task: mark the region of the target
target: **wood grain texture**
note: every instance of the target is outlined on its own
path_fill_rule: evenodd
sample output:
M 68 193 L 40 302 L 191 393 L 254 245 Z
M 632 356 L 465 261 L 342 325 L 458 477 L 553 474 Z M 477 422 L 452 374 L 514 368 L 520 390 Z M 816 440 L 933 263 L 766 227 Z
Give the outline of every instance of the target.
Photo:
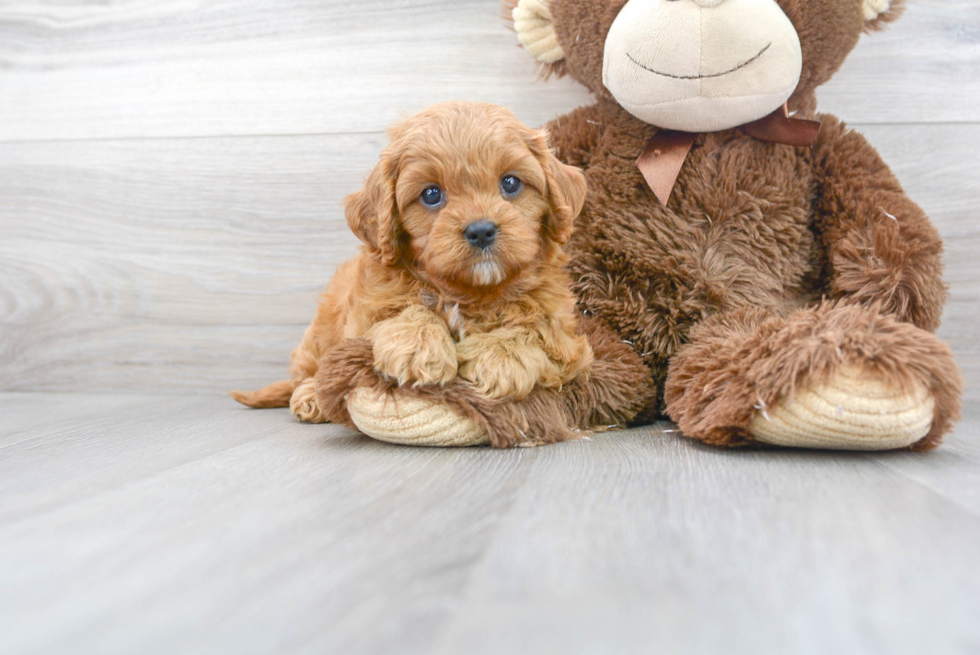
M 64 391 L 111 390 L 174 392 L 260 385 L 283 374 L 286 358 L 312 314 L 316 297 L 337 264 L 353 253 L 357 243 L 344 224 L 339 200 L 358 187 L 385 142 L 382 129 L 399 114 L 448 97 L 481 98 L 509 105 L 532 125 L 589 100 L 583 90 L 568 81 L 536 83 L 534 65 L 500 22 L 496 0 L 368 0 L 358 3 L 304 0 L 201 3 L 184 0 L 122 3 L 32 2 L 0 5 L 0 270 L 0 389 Z M 945 236 L 952 297 L 941 333 L 953 345 L 968 380 L 967 397 L 980 400 L 980 348 L 976 340 L 980 285 L 973 260 L 980 247 L 980 225 L 973 208 L 980 186 L 972 170 L 980 140 L 980 109 L 980 0 L 912 0 L 907 15 L 888 32 L 866 36 L 832 83 L 821 91 L 822 108 L 840 114 L 868 134 Z
M 69 9 L 55 3 L 0 10 L 0 62 L 6 65 L 0 95 L 0 139 L 26 140 L 138 137 L 380 132 L 404 112 L 412 113 L 434 102 L 453 99 L 487 100 L 510 106 L 526 121 L 538 125 L 587 100 L 587 91 L 567 80 L 527 90 L 536 78 L 535 62 L 518 47 L 515 35 L 506 28 L 496 0 L 300 0 L 197 3 L 183 0 L 145 1 L 120 4 L 93 3 Z
M 82 139 L 136 137 L 379 132 L 403 111 L 412 112 L 439 100 L 482 99 L 509 106 L 526 122 L 536 125 L 587 101 L 585 90 L 568 80 L 537 83 L 535 64 L 505 27 L 497 0 L 316 0 L 199 2 L 180 0 L 64 4 L 52 0 L 0 5 L 0 140 Z M 959 122 L 980 120 L 976 91 L 980 81 L 980 0 L 910 0 L 907 15 L 886 33 L 866 36 L 838 75 L 819 95 L 824 109 L 858 122 Z
M 384 144 L 381 135 L 352 136 L 7 144 L 0 165 L 0 220 L 6 235 L 0 246 L 2 339 L 2 385 L 9 389 L 62 390 L 94 388 L 219 389 L 283 374 L 285 361 L 315 310 L 315 298 L 338 264 L 354 252 L 357 242 L 342 219 L 341 197 L 358 188 Z M 222 361 L 239 371 L 216 380 L 207 371 Z
M 77 396 L 74 407 L 62 401 L 51 425 L 20 432 L 22 438 L 0 448 L 0 652 L 13 654 L 300 653 L 583 653 L 810 652 L 967 653 L 980 647 L 975 608 L 980 605 L 980 512 L 975 496 L 980 416 L 974 411 L 938 452 L 872 454 L 712 450 L 667 431 L 670 424 L 597 436 L 593 441 L 511 451 L 415 449 L 377 443 L 335 426 L 298 425 L 284 410 L 249 411 L 226 399 Z M 0 394 L 0 421 L 30 397 Z
M 820 109 L 854 122 L 867 123 L 941 122 L 976 122 L 980 117 L 974 110 L 965 111 L 952 107 L 964 103 L 976 106 L 980 71 L 980 0 L 906 0 L 906 14 L 885 31 L 864 36 L 856 49 L 846 60 L 838 73 L 817 92 Z
M 8 392 L 0 394 L 0 449 L 28 439 L 39 430 L 51 433 L 62 429 L 65 424 L 69 426 L 96 416 L 110 414 L 142 405 L 148 405 L 151 401 L 140 395 L 124 395 L 108 396 L 73 393 L 27 393 Z
M 284 375 L 288 356 L 314 313 L 316 297 L 337 265 L 353 253 L 358 243 L 344 224 L 341 197 L 358 188 L 385 143 L 383 134 L 361 135 L 0 143 L 0 226 L 5 236 L 0 242 L 0 389 L 66 391 L 89 390 L 221 391 L 237 387 L 259 386 Z M 944 234 L 952 295 L 940 334 L 953 345 L 968 381 L 968 397 L 980 400 L 980 347 L 976 338 L 980 293 L 980 271 L 973 261 L 980 248 L 980 222 L 974 203 L 980 188 L 968 165 L 980 150 L 980 125 L 859 125 Z

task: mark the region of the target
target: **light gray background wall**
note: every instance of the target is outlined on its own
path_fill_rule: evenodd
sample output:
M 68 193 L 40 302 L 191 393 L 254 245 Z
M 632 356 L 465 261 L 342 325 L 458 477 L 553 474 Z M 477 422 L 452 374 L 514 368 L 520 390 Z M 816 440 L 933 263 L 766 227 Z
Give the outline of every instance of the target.
M 283 375 L 288 355 L 314 311 L 316 296 L 335 268 L 357 245 L 343 222 L 340 199 L 357 188 L 385 142 L 383 129 L 400 115 L 446 99 L 479 99 L 507 105 L 524 121 L 537 125 L 590 100 L 573 81 L 536 82 L 534 63 L 503 24 L 497 0 L 242 0 L 204 3 L 191 0 L 143 0 L 119 3 L 0 3 L 0 390 L 214 392 L 266 383 Z M 868 136 L 947 239 L 947 279 L 953 291 L 940 334 L 955 347 L 971 399 L 980 398 L 980 221 L 977 153 L 980 149 L 980 0 L 910 0 L 907 15 L 887 32 L 865 37 L 835 79 L 820 94 L 821 109 L 837 114 Z

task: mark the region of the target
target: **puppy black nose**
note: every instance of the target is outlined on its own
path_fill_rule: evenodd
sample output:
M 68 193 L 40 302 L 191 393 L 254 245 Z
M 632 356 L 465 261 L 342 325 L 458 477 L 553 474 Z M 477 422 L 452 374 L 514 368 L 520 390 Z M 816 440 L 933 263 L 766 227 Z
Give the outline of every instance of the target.
M 498 230 L 497 225 L 489 220 L 484 219 L 472 223 L 467 226 L 464 231 L 464 235 L 471 245 L 481 249 L 485 249 L 493 243 Z

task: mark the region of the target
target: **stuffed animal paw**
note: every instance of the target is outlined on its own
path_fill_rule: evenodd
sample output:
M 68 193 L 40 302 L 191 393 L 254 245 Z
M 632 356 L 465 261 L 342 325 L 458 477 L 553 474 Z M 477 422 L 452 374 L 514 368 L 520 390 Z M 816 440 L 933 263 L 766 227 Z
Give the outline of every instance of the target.
M 856 450 L 884 450 L 909 447 L 926 437 L 932 425 L 936 401 L 933 395 L 921 381 L 910 380 L 906 389 L 890 381 L 881 372 L 855 364 L 847 364 L 839 368 L 829 379 L 799 389 L 790 397 L 781 399 L 772 407 L 760 408 L 750 424 L 749 431 L 757 441 L 780 446 Z
M 717 445 L 740 445 L 756 442 L 795 447 L 858 450 L 881 450 L 910 447 L 919 450 L 935 447 L 959 415 L 962 383 L 949 348 L 932 334 L 875 307 L 826 302 L 782 317 L 763 310 L 741 310 L 708 318 L 691 332 L 691 342 L 681 348 L 672 363 L 665 393 L 669 413 L 686 435 Z
M 461 414 L 443 400 L 435 397 L 401 397 L 396 399 L 387 392 L 361 387 L 353 390 L 347 397 L 347 409 L 352 423 L 360 432 L 380 441 L 405 445 L 455 447 L 485 445 L 490 443 L 490 437 L 486 428 L 470 417 Z

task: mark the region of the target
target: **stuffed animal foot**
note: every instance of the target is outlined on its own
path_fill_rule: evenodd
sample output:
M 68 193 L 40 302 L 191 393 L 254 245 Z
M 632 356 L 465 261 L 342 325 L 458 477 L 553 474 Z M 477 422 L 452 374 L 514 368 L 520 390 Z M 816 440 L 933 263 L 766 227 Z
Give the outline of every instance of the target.
M 474 421 L 455 412 L 446 402 L 420 397 L 403 396 L 395 398 L 388 393 L 362 387 L 353 390 L 347 397 L 347 410 L 354 425 L 364 434 L 377 440 L 405 445 L 455 447 L 483 445 L 490 443 L 489 433 Z
M 760 442 L 784 446 L 857 450 L 882 450 L 908 447 L 922 451 L 937 446 L 959 417 L 962 382 L 948 347 L 932 334 L 877 308 L 840 303 L 824 303 L 783 317 L 758 309 L 744 309 L 709 317 L 691 331 L 691 341 L 680 349 L 672 361 L 665 391 L 668 412 L 687 436 L 718 446 L 739 446 Z
M 650 372 L 636 354 L 612 331 L 595 321 L 586 319 L 580 326 L 595 355 L 590 375 L 577 377 L 559 390 L 537 386 L 523 400 L 491 399 L 476 393 L 471 383 L 459 378 L 446 385 L 401 386 L 373 368 L 374 355 L 372 343 L 363 339 L 346 340 L 323 356 L 316 379 L 316 401 L 325 418 L 331 422 L 355 427 L 370 437 L 395 444 L 437 446 L 463 446 L 487 444 L 499 448 L 548 444 L 582 437 L 589 428 L 626 424 L 655 404 L 656 394 Z
M 892 385 L 874 370 L 851 364 L 843 366 L 827 381 L 798 390 L 791 397 L 782 399 L 773 407 L 760 407 L 749 426 L 749 432 L 756 441 L 790 447 L 860 450 L 884 450 L 908 447 L 924 438 L 932 426 L 936 400 L 922 382 L 911 381 L 908 390 Z

